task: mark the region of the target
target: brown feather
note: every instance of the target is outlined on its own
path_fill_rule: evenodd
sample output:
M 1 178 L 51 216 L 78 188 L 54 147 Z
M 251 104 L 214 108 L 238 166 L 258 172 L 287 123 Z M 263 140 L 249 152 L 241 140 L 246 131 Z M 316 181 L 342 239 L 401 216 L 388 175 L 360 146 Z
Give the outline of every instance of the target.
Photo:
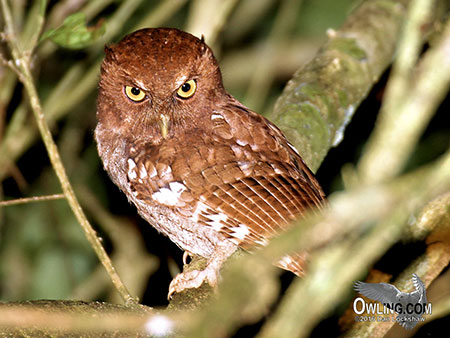
M 211 50 L 204 42 L 187 33 L 174 29 L 143 29 L 131 34 L 117 44 L 105 48 L 106 57 L 102 65 L 98 102 L 96 135 L 99 153 L 106 169 L 113 180 L 125 193 L 146 220 L 187 252 L 207 257 L 211 260 L 202 275 L 177 277 L 171 284 L 171 292 L 188 287 L 197 287 L 204 277 L 212 284 L 217 280 L 217 269 L 238 246 L 249 249 L 262 245 L 288 227 L 293 220 L 303 215 L 308 208 L 322 208 L 325 198 L 319 184 L 298 153 L 276 126 L 263 117 L 245 107 L 224 90 L 220 70 Z M 302 271 L 306 255 L 302 254 L 285 256 L 278 264 L 298 274 Z M 123 89 L 132 86 L 146 95 L 143 99 L 134 102 Z M 188 80 L 195 88 L 193 94 L 186 98 L 180 97 L 179 91 Z M 165 126 L 161 130 L 162 118 Z

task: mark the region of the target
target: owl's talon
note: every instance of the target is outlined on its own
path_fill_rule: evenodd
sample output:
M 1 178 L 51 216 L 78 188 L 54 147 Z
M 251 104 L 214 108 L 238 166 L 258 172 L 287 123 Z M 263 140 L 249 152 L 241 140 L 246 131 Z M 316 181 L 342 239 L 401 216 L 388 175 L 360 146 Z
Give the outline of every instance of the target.
M 201 286 L 205 281 L 212 287 L 216 287 L 218 278 L 218 272 L 207 268 L 201 271 L 195 270 L 178 274 L 172 281 L 169 286 L 168 300 L 169 298 L 169 301 L 174 293 L 179 293 L 186 289 L 193 288 L 197 288 Z
M 216 292 L 216 289 L 220 275 L 220 270 L 223 264 L 231 254 L 235 252 L 238 247 L 230 241 L 223 241 L 216 246 L 213 253 L 209 259 L 205 269 L 203 270 L 196 270 L 180 273 L 170 282 L 168 297 L 170 299 L 173 293 L 179 293 L 188 288 L 198 288 L 206 281 Z
M 182 260 L 184 265 L 188 264 L 187 263 L 187 260 L 190 255 L 191 254 L 187 251 L 184 251 Z

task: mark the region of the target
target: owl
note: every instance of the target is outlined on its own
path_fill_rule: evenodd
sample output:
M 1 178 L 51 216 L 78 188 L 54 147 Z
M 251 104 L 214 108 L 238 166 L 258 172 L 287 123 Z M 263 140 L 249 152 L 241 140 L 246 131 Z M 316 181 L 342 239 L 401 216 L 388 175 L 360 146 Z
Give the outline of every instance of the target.
M 213 286 L 217 284 L 220 268 L 227 258 L 239 248 L 250 250 L 267 244 L 268 240 L 289 227 L 292 221 L 302 216 L 308 208 L 319 208 L 323 206 L 325 197 L 319 184 L 295 148 L 275 125 L 262 116 L 248 109 L 224 90 L 220 69 L 211 49 L 200 39 L 180 30 L 169 28 L 147 28 L 129 34 L 116 44 L 105 47 L 105 57 L 101 67 L 95 135 L 99 153 L 105 169 L 115 184 L 122 190 L 141 216 L 160 232 L 168 237 L 188 254 L 208 258 L 205 270 L 181 273 L 174 278 L 169 287 L 169 295 L 187 288 L 195 288 L 206 282 Z M 304 255 L 293 255 L 282 258 L 278 265 L 297 274 L 302 274 Z

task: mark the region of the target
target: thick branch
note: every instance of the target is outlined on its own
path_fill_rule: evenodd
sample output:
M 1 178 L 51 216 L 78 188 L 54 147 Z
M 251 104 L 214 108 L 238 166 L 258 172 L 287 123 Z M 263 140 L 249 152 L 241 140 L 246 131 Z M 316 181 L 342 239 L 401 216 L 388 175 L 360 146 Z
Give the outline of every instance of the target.
M 142 306 L 129 306 L 96 302 L 54 301 L 32 301 L 4 304 L 0 304 L 0 336 L 5 337 L 64 337 L 76 335 L 85 337 L 118 336 L 148 337 L 145 333 L 154 333 L 154 327 L 151 320 L 159 315 L 150 308 Z M 171 319 L 165 316 L 168 324 L 168 335 L 175 324 Z
M 401 26 L 405 17 L 407 0 L 368 0 L 353 12 L 338 31 L 330 30 L 328 34 L 328 40 L 319 51 L 313 60 L 295 73 L 279 98 L 272 114 L 268 117 L 285 132 L 288 138 L 295 145 L 310 168 L 315 172 L 330 148 L 340 143 L 346 126 L 350 121 L 355 110 L 391 62 L 393 57 Z

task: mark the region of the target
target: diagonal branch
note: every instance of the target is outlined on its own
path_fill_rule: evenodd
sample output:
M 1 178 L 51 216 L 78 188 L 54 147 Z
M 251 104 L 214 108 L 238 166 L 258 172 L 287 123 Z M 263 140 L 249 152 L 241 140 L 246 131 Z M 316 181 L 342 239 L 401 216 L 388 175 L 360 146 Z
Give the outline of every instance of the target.
M 350 121 L 356 109 L 392 61 L 401 26 L 403 22 L 409 0 L 366 0 L 349 17 L 338 31 L 328 30 L 328 40 L 319 51 L 312 61 L 297 71 L 289 82 L 276 103 L 273 111 L 269 118 L 284 131 L 289 140 L 295 145 L 310 168 L 315 172 L 330 148 L 338 145 L 342 139 L 345 128 Z
M 24 86 L 29 98 L 30 103 L 42 138 L 48 153 L 51 162 L 62 188 L 64 194 L 73 212 L 85 233 L 85 234 L 108 273 L 113 283 L 125 302 L 129 303 L 133 303 L 137 302 L 129 293 L 126 287 L 121 280 L 114 268 L 111 261 L 94 230 L 87 219 L 76 197 L 72 187 L 69 181 L 57 147 L 54 141 L 46 121 L 43 113 L 41 104 L 35 87 L 33 81 L 30 68 L 30 56 L 28 52 L 22 50 L 17 39 L 9 6 L 6 0 L 1 0 L 1 4 L 5 23 L 5 32 L 7 41 L 16 66 L 20 73 L 19 77 Z M 33 50 L 34 46 L 29 46 L 30 50 Z M 43 24 L 43 20 L 41 20 L 41 25 Z M 44 11 L 41 11 L 42 16 Z

